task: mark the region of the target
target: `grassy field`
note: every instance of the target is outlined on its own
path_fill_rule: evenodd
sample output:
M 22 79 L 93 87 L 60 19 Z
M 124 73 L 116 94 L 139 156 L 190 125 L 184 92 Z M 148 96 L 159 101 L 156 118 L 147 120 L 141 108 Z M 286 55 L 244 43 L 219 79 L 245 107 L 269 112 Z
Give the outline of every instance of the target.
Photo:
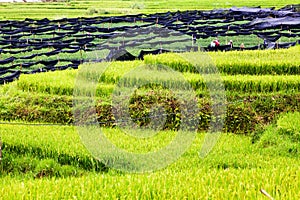
M 180 55 L 171 53 L 153 56 L 146 56 L 144 61 L 113 62 L 104 64 L 84 64 L 79 69 L 90 69 L 81 75 L 89 80 L 100 81 L 93 92 L 79 84 L 78 70 L 69 70 L 27 75 L 22 74 L 19 80 L 0 86 L 0 139 L 2 143 L 2 158 L 0 162 L 0 200 L 15 199 L 262 199 L 269 199 L 259 191 L 264 189 L 275 199 L 300 199 L 300 125 L 300 74 L 299 45 L 290 49 L 262 51 L 212 52 L 206 54 L 207 58 L 218 70 L 224 85 L 227 104 L 223 132 L 210 153 L 204 158 L 199 156 L 208 135 L 206 131 L 215 119 L 211 117 L 210 94 L 200 73 L 212 73 L 206 65 L 197 68 L 183 58 L 196 58 L 202 55 L 198 51 Z M 121 79 L 137 67 L 142 65 L 152 66 L 163 65 L 181 74 L 196 93 L 196 97 L 199 102 L 199 125 L 197 133 L 193 132 L 196 136 L 187 150 L 176 162 L 157 171 L 142 173 L 129 173 L 115 169 L 93 157 L 78 134 L 80 129 L 74 126 L 74 102 L 78 97 L 74 95 L 74 87 L 77 83 L 89 95 L 95 93 L 97 120 L 109 122 L 100 129 L 111 143 L 129 152 L 140 153 L 154 152 L 169 144 L 180 131 L 175 131 L 182 116 L 178 115 L 170 121 L 166 121 L 166 127 L 150 138 L 132 137 L 132 134 L 140 134 L 132 128 L 130 133 L 115 125 L 112 108 L 113 104 L 111 95 L 120 81 L 127 87 L 153 80 L 151 75 L 175 87 L 184 85 L 179 79 L 174 80 L 165 73 L 157 77 L 153 67 L 141 74 L 133 74 Z M 122 15 L 136 13 L 150 13 L 183 10 L 220 8 L 236 6 L 246 6 L 279 7 L 300 2 L 275 0 L 271 1 L 251 0 L 244 2 L 235 0 L 227 1 L 220 0 L 152 1 L 102 1 L 71 0 L 63 2 L 43 3 L 0 3 L 0 20 L 33 18 L 37 19 L 105 15 Z M 129 97 L 131 117 L 142 118 L 136 122 L 140 125 L 147 124 L 143 118 L 151 112 L 151 105 L 156 103 L 175 113 L 181 109 L 170 92 L 164 87 L 146 85 Z M 79 53 L 62 55 L 62 57 L 79 57 Z M 36 59 L 52 59 L 42 57 Z
M 276 124 L 267 128 L 253 144 L 250 137 L 228 134 L 223 134 L 213 151 L 204 159 L 197 157 L 204 137 L 204 133 L 199 133 L 188 151 L 175 163 L 165 169 L 153 173 L 135 174 L 121 173 L 111 169 L 107 171 L 99 172 L 84 169 L 90 159 L 84 159 L 89 155 L 81 143 L 74 127 L 41 127 L 23 126 L 1 125 L 1 135 L 6 147 L 5 155 L 11 155 L 11 157 L 5 156 L 4 162 L 10 166 L 11 172 L 2 171 L 0 187 L 1 199 L 87 199 L 97 199 L 101 198 L 116 199 L 128 198 L 133 199 L 181 199 L 185 198 L 196 199 L 267 199 L 264 195 L 260 193 L 260 189 L 264 189 L 276 199 L 296 199 L 300 198 L 299 149 L 299 135 L 293 135 L 300 131 L 297 123 L 291 126 L 291 119 L 295 122 L 300 119 L 298 114 L 283 115 Z M 137 148 L 116 135 L 116 130 L 103 129 L 107 136 L 129 151 L 133 151 Z M 68 164 L 64 163 L 62 157 L 68 157 L 72 161 Z M 162 142 L 174 135 L 170 132 Z M 40 148 L 43 153 L 38 154 L 36 149 Z M 13 156 L 16 151 L 20 152 L 18 157 Z M 42 170 L 44 177 L 39 177 Z M 83 161 L 83 165 L 79 165 L 79 161 Z M 55 176 L 53 172 L 62 174 Z M 151 143 L 154 147 L 159 144 Z M 148 150 L 144 146 L 141 150 Z M 77 155 L 77 159 L 71 158 Z
M 262 51 L 262 50 L 238 52 L 210 52 L 204 55 L 208 57 L 210 62 L 214 64 L 221 74 L 224 82 L 225 88 L 228 92 L 236 91 L 241 93 L 254 92 L 268 93 L 277 92 L 299 92 L 300 88 L 299 77 L 300 71 L 299 67 L 300 61 L 298 54 L 300 53 L 300 47 L 297 46 L 289 49 Z M 154 65 L 161 64 L 179 72 L 183 73 L 184 78 L 190 83 L 194 90 L 202 91 L 206 88 L 203 78 L 198 74 L 203 73 L 207 73 L 205 68 L 197 69 L 185 59 L 185 55 L 189 55 L 197 57 L 200 54 L 196 52 L 194 53 L 189 53 L 179 56 L 175 54 L 151 55 L 146 56 L 144 61 L 114 62 L 102 66 L 107 68 L 99 78 L 103 82 L 99 86 L 97 94 L 104 96 L 110 96 L 115 84 L 119 81 L 122 76 L 137 67 L 149 64 Z M 72 96 L 77 71 L 73 70 L 66 70 L 40 74 L 36 75 L 22 75 L 16 84 L 17 88 L 26 91 L 52 94 L 57 95 L 63 95 Z M 102 72 L 98 69 L 97 64 L 85 64 L 83 68 L 88 66 L 90 70 L 94 69 L 96 74 Z M 146 73 L 145 75 L 138 78 L 146 80 L 150 78 Z M 173 84 L 181 84 L 175 81 Z
M 30 124 L 25 121 L 45 122 L 50 123 L 54 122 L 58 119 L 64 119 L 70 124 L 74 81 L 78 72 L 74 70 L 67 70 L 31 75 L 21 75 L 20 80 L 1 86 L 1 95 L 0 102 L 2 119 L 10 120 L 12 124 L 2 124 L 0 131 L 1 139 L 3 143 L 3 159 L 1 163 L 1 176 L 0 193 L 1 199 L 97 199 L 101 198 L 116 199 L 147 199 L 151 198 L 166 199 L 263 199 L 267 198 L 259 190 L 264 189 L 273 197 L 277 199 L 296 199 L 300 197 L 299 189 L 299 125 L 299 113 L 277 115 L 270 125 L 265 125 L 247 135 L 227 133 L 222 134 L 215 147 L 207 157 L 203 158 L 198 156 L 203 144 L 205 133 L 199 132 L 188 151 L 173 164 L 161 170 L 152 173 L 134 174 L 117 171 L 107 167 L 92 157 L 81 141 L 74 126 L 45 125 Z M 299 86 L 290 86 L 293 91 L 289 92 L 284 89 L 290 84 L 294 83 L 298 85 L 298 55 L 299 46 L 285 50 L 232 52 L 228 53 L 215 52 L 208 54 L 220 71 L 225 84 L 231 84 L 231 88 L 226 91 L 228 100 L 235 100 L 248 98 L 252 95 L 258 98 L 265 95 L 270 97 L 272 106 L 269 102 L 262 99 L 266 106 L 252 104 L 253 110 L 266 109 L 263 113 L 268 117 L 272 117 L 272 113 L 276 107 L 290 109 L 282 100 L 291 97 L 300 92 L 295 90 Z M 136 67 L 145 64 L 158 63 L 163 64 L 183 73 L 191 83 L 199 84 L 200 76 L 191 65 L 180 57 L 172 54 L 145 57 L 145 61 L 113 62 L 100 79 L 101 83 L 97 89 L 97 95 L 106 104 L 110 102 L 110 95 L 114 88 L 115 83 L 125 74 Z M 162 131 L 154 138 L 142 141 L 138 138 L 132 138 L 117 128 L 103 128 L 106 137 L 116 145 L 130 152 L 147 152 L 160 148 L 172 140 L 176 132 L 170 131 Z M 243 123 L 244 117 L 242 112 L 234 113 L 232 121 L 239 125 L 251 123 L 248 118 Z M 257 92 L 257 88 L 266 87 L 277 90 Z M 238 109 L 247 108 L 247 104 L 231 106 Z M 90 71 L 87 77 L 95 77 L 97 71 Z M 274 103 L 274 98 L 279 98 L 278 105 Z M 197 56 L 197 53 L 189 53 L 190 56 Z M 275 61 L 275 57 L 283 59 Z M 295 57 L 292 62 L 288 58 Z M 93 65 L 85 65 L 93 69 Z M 252 59 L 260 56 L 259 60 Z M 274 75 L 275 72 L 282 75 Z
M 299 115 L 283 116 L 276 122 L 264 128 L 264 131 L 252 132 L 253 137 L 224 133 L 211 153 L 204 159 L 197 157 L 203 141 L 204 133 L 198 133 L 191 147 L 177 162 L 166 168 L 157 172 L 141 174 L 130 174 L 116 171 L 112 169 L 106 169 L 92 157 L 84 147 L 74 126 L 66 126 L 6 125 L 1 125 L 0 133 L 4 146 L 1 167 L 0 199 L 95 199 L 99 198 L 118 199 L 128 198 L 137 199 L 161 198 L 166 199 L 266 199 L 264 195 L 260 193 L 260 189 L 264 189 L 276 199 L 296 199 L 300 197 L 299 178 L 299 127 L 292 128 L 299 120 Z M 72 90 L 76 71 L 53 72 L 48 74 L 22 75 L 20 80 L 7 85 L 1 86 L 1 116 L 7 116 L 12 123 L 22 120 L 34 121 L 43 120 L 51 123 L 60 118 L 71 118 L 64 110 L 72 106 Z M 154 142 L 144 142 L 134 143 L 116 129 L 103 129 L 110 140 L 129 151 L 156 149 L 171 139 L 176 132 L 162 132 L 164 136 Z M 292 75 L 282 75 L 287 84 L 279 83 L 283 86 L 275 86 L 271 81 L 276 82 L 279 76 L 265 75 L 225 75 L 224 79 L 237 77 L 248 86 L 251 76 L 255 79 L 254 83 L 259 85 L 270 84 L 287 98 L 291 94 L 284 90 L 286 85 L 298 80 L 298 74 Z M 140 61 L 122 63 L 114 63 L 117 68 L 110 69 L 116 73 L 108 72 L 103 84 L 99 86 L 99 94 L 102 99 L 109 102 L 108 97 L 114 88 L 113 75 L 121 74 L 139 64 Z M 245 88 L 241 87 L 239 95 L 248 94 Z M 273 91 L 264 91 L 273 97 L 279 95 Z M 262 62 L 266 70 L 273 66 Z M 234 121 L 240 124 L 238 112 Z M 232 88 L 237 88 L 237 83 L 233 82 Z M 158 56 L 157 60 L 164 59 L 164 56 Z M 253 84 L 252 88 L 259 88 Z M 258 93 L 249 91 L 254 95 Z M 232 98 L 228 90 L 228 96 Z M 183 64 L 178 66 L 187 67 Z M 258 67 L 252 64 L 253 68 Z M 196 76 L 189 72 L 191 76 Z
M 190 10 L 201 9 L 205 10 L 219 8 L 226 8 L 234 6 L 240 7 L 245 6 L 252 6 L 273 7 L 280 8 L 285 6 L 288 4 L 295 4 L 300 3 L 296 0 L 285 1 L 279 0 L 269 1 L 257 0 L 250 0 L 245 2 L 236 0 L 230 0 L 226 1 L 222 0 L 204 0 L 200 1 L 194 0 L 179 1 L 171 0 L 166 1 L 160 0 L 156 1 L 150 0 L 137 1 L 119 0 L 106 1 L 88 0 L 67 0 L 62 2 L 44 3 L 0 3 L 0 19 L 4 20 L 32 18 L 34 19 L 49 18 L 54 19 L 68 17 L 87 17 L 99 15 L 121 15 L 143 13 L 151 13 L 184 10 Z

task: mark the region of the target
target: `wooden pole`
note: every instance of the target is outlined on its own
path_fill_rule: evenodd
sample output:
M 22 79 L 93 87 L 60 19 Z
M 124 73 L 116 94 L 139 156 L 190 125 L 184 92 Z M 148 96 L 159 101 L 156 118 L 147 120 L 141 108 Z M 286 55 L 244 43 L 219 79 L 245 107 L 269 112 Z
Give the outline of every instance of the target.
M 0 164 L 2 161 L 2 141 L 0 139 Z
M 263 189 L 260 189 L 260 192 L 264 195 L 271 200 L 274 200 L 274 198 Z
M 82 49 L 80 47 L 80 55 L 81 57 L 80 64 L 82 64 L 83 56 Z
M 194 45 L 194 35 L 192 33 L 192 48 Z
M 58 32 L 60 32 L 60 23 L 58 21 Z

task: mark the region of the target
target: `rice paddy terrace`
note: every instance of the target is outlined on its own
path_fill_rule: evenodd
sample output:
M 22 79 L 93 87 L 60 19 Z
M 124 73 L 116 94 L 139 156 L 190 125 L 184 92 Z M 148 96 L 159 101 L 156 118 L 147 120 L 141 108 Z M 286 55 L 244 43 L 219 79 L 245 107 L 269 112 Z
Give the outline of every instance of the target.
M 300 104 L 300 50 L 299 45 L 300 17 L 296 6 L 286 6 L 284 2 L 278 0 L 266 2 L 254 1 L 205 1 L 200 5 L 195 1 L 145 1 L 141 4 L 133 1 L 73 1 L 27 4 L 0 4 L 0 111 L 0 199 L 204 199 L 300 199 L 300 193 L 300 140 L 299 136 Z M 80 134 L 82 124 L 98 127 L 112 144 L 128 152 L 144 154 L 160 151 L 177 139 L 184 123 L 192 125 L 185 133 L 194 135 L 192 142 L 183 154 L 175 162 L 156 171 L 141 173 L 129 173 L 114 167 L 114 162 L 119 161 L 126 167 L 139 169 L 146 166 L 122 158 L 114 152 L 108 156 L 98 159 L 93 155 Z M 208 154 L 200 158 L 207 137 L 216 134 L 212 130 L 219 131 Z M 218 48 L 211 48 L 210 43 L 218 37 L 221 44 Z M 169 159 L 168 155 L 162 158 L 154 158 L 149 165 Z M 182 150 L 185 140 L 180 140 L 179 145 L 173 147 L 173 151 Z M 195 58 L 201 58 L 207 62 L 203 65 L 192 63 Z M 184 90 L 182 98 L 177 98 L 175 89 Z M 222 97 L 216 103 L 212 100 L 219 91 Z M 233 47 L 227 43 L 233 39 Z
M 33 73 L 76 68 L 82 63 L 102 59 L 121 59 L 125 60 L 142 59 L 145 54 L 156 54 L 162 52 L 177 51 L 177 52 L 205 50 L 245 50 L 287 48 L 296 45 L 299 41 L 299 23 L 300 15 L 293 6 L 277 10 L 256 8 L 235 8 L 206 11 L 191 11 L 159 13 L 147 15 L 143 14 L 113 17 L 74 18 L 53 20 L 44 19 L 40 20 L 25 19 L 24 21 L 1 21 L 0 53 L 1 57 L 0 64 L 1 83 L 13 81 L 22 73 Z M 132 50 L 137 55 L 127 52 L 127 58 L 115 58 L 113 54 L 122 50 L 127 51 Z M 217 49 L 209 47 L 209 43 L 217 37 L 221 44 Z M 95 58 L 95 50 L 99 56 L 101 51 L 102 56 Z M 235 43 L 228 45 L 230 40 Z

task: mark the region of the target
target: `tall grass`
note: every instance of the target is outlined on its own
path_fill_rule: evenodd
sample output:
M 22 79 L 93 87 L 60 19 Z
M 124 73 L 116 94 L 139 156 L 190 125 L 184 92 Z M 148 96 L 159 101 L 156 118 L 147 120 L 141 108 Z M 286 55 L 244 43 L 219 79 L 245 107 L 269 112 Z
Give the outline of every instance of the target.
M 262 187 L 276 199 L 294 199 L 300 197 L 300 186 L 299 159 L 291 157 L 275 156 L 271 153 L 252 144 L 248 137 L 226 134 L 222 136 L 213 150 L 206 158 L 202 159 L 197 156 L 204 138 L 204 134 L 198 134 L 190 149 L 175 163 L 165 169 L 153 173 L 137 174 L 125 174 L 112 170 L 105 173 L 97 173 L 91 172 L 80 177 L 68 177 L 60 179 L 46 177 L 39 179 L 27 178 L 21 181 L 19 176 L 5 176 L 1 178 L 0 187 L 0 196 L 5 199 L 22 199 L 26 198 L 57 199 L 71 198 L 84 199 L 118 198 L 143 199 L 155 198 L 174 199 L 224 199 L 266 199 L 259 191 Z M 13 146 L 19 144 L 30 147 L 39 147 L 45 150 L 45 156 L 54 151 L 79 156 L 75 163 L 80 161 L 81 156 L 87 153 L 72 127 L 38 127 L 34 130 L 28 127 L 20 127 L 4 126 L 1 133 L 3 142 Z M 117 145 L 130 151 L 137 151 L 131 140 L 124 140 L 119 134 L 115 134 L 117 130 L 103 129 L 109 139 Z M 149 147 L 146 141 L 140 141 L 140 152 L 147 151 Z M 155 146 L 163 145 L 157 139 L 156 143 L 151 143 Z M 30 149 L 23 149 L 25 154 Z
M 260 92 L 299 91 L 299 80 L 298 75 L 300 72 L 299 46 L 289 49 L 282 50 L 233 52 L 214 52 L 207 54 L 207 59 L 209 59 L 209 63 L 215 63 L 222 76 L 226 90 L 233 92 L 251 93 L 252 92 Z M 113 89 L 113 85 L 119 82 L 122 77 L 127 76 L 121 80 L 123 84 L 133 85 L 141 81 L 146 80 L 150 81 L 153 68 L 140 73 L 134 72 L 134 69 L 145 65 L 156 66 L 162 65 L 183 73 L 184 76 L 195 90 L 205 90 L 206 84 L 199 73 L 209 73 L 210 66 L 205 67 L 205 64 L 199 68 L 191 65 L 190 62 L 184 59 L 185 54 L 180 55 L 172 54 L 164 54 L 155 56 L 149 55 L 145 57 L 145 61 L 123 62 L 114 62 L 101 66 L 97 63 L 84 65 L 85 71 L 83 76 L 87 78 L 90 76 L 98 76 L 99 81 L 105 83 L 98 86 L 97 95 L 103 94 L 108 95 Z M 52 94 L 67 95 L 72 95 L 73 91 L 74 83 L 77 72 L 72 70 L 62 72 L 54 72 L 42 74 L 30 75 L 22 75 L 17 83 L 18 88 L 27 91 L 43 92 Z M 181 84 L 178 80 L 171 80 L 168 75 L 169 71 L 165 76 L 156 77 L 172 85 Z M 188 53 L 197 57 L 199 53 Z
M 203 73 L 208 71 L 205 70 L 209 69 L 209 64 L 214 63 L 220 73 L 234 75 L 238 74 L 259 75 L 265 75 L 269 74 L 274 75 L 279 75 L 284 74 L 295 75 L 300 74 L 300 60 L 299 56 L 300 50 L 300 46 L 297 46 L 289 49 L 274 50 L 262 51 L 263 50 L 247 51 L 217 52 L 210 52 L 206 54 L 198 54 L 197 52 L 191 53 L 185 53 L 187 54 L 192 54 L 195 58 L 199 58 L 199 62 L 206 62 L 201 58 L 205 55 L 208 60 L 201 68 L 192 65 L 189 61 L 185 59 L 185 54 L 178 55 L 174 54 L 152 55 L 145 56 L 145 64 L 160 64 L 168 66 L 175 70 L 182 72 Z M 205 68 L 205 64 L 207 64 L 207 68 Z

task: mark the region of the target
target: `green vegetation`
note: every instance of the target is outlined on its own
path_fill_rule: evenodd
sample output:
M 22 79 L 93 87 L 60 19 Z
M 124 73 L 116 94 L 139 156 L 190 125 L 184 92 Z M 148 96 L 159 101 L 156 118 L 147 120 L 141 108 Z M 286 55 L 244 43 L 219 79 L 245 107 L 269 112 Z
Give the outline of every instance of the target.
M 205 65 L 196 68 L 184 59 L 202 56 L 197 51 L 179 55 L 171 53 L 153 56 L 149 55 L 142 61 L 99 63 L 81 65 L 79 70 L 67 70 L 27 75 L 22 74 L 19 80 L 0 86 L 0 137 L 2 144 L 2 158 L 0 162 L 0 199 L 233 199 L 267 199 L 259 190 L 264 188 L 274 199 L 300 199 L 300 193 L 300 128 L 299 124 L 300 118 L 300 48 L 297 46 L 289 49 L 265 51 L 211 52 L 206 54 L 205 61 L 216 66 L 224 83 L 227 109 L 224 118 L 223 133 L 210 153 L 204 159 L 198 156 L 211 123 L 219 119 L 212 117 L 212 103 L 210 97 L 215 93 L 209 92 L 201 74 L 215 72 Z M 101 128 L 107 139 L 117 146 L 129 152 L 142 153 L 153 152 L 170 143 L 178 132 L 181 117 L 179 101 L 171 90 L 158 84 L 148 84 L 135 90 L 129 98 L 129 112 L 138 127 L 147 127 L 151 123 L 147 118 L 155 105 L 163 106 L 167 115 L 163 130 L 159 131 L 151 138 L 132 137 L 120 127 L 116 126 L 114 112 L 123 111 L 112 103 L 112 93 L 126 91 L 128 87 L 151 81 L 153 77 L 169 86 L 180 89 L 186 80 L 195 92 L 198 99 L 199 117 L 198 132 L 190 148 L 174 163 L 164 169 L 150 173 L 136 174 L 125 173 L 108 167 L 104 161 L 95 159 L 85 147 L 78 133 L 79 129 L 73 126 L 74 118 L 73 101 L 81 98 L 73 95 L 75 85 L 80 88 L 82 93 L 90 95 L 95 94 L 95 116 L 99 122 L 105 122 Z M 82 16 L 87 17 L 101 15 L 109 16 L 136 13 L 149 13 L 181 10 L 204 9 L 238 6 L 284 7 L 286 2 L 279 0 L 270 1 L 252 0 L 245 2 L 235 0 L 227 1 L 197 0 L 179 1 L 129 1 L 125 0 L 107 1 L 66 0 L 57 2 L 39 3 L 0 3 L 0 19 L 49 18 L 75 17 Z M 87 57 L 78 52 L 73 54 L 59 54 L 60 59 Z M 81 79 L 99 82 L 94 92 L 88 87 L 90 83 Z M 181 79 L 171 79 L 171 69 L 182 75 Z M 250 37 L 244 43 L 250 46 L 259 40 Z M 148 66 L 147 70 L 142 73 L 133 70 L 142 66 Z M 56 57 L 41 56 L 33 59 L 40 60 L 50 60 Z M 203 47 L 210 39 L 197 42 Z M 9 57 L 3 53 L 1 59 Z M 232 38 L 238 43 L 240 38 Z M 164 69 L 161 65 L 166 66 L 170 71 Z M 154 122 L 162 123 L 160 118 Z M 42 53 L 38 50 L 30 53 Z M 290 0 L 289 4 L 298 3 Z M 215 79 L 209 79 L 214 84 Z
M 225 52 L 208 52 L 207 55 L 211 58 L 206 62 L 210 63 L 214 63 L 220 73 L 230 75 L 244 74 L 251 75 L 280 75 L 284 74 L 289 75 L 297 75 L 300 73 L 299 69 L 300 61 L 299 55 L 300 51 L 300 45 L 289 49 L 273 50 L 242 51 L 244 52 L 237 51 Z M 177 56 L 176 54 L 165 54 L 163 55 L 149 55 L 145 57 L 145 63 L 150 64 L 161 64 L 166 65 L 172 68 L 181 72 L 198 72 L 199 70 L 192 66 L 185 58 L 185 53 L 181 56 Z M 195 52 L 194 55 L 198 55 Z
M 227 106 L 227 113 L 225 119 L 224 131 L 237 133 L 248 134 L 255 129 L 257 124 L 270 123 L 279 113 L 299 110 L 300 86 L 299 77 L 299 46 L 290 49 L 271 51 L 254 51 L 232 52 L 225 53 L 221 52 L 213 52 L 208 54 L 209 63 L 216 63 L 216 67 L 221 73 L 221 77 L 226 90 Z M 182 58 L 186 55 L 201 56 L 203 55 L 196 52 L 180 56 L 173 54 L 167 54 L 155 56 L 146 56 L 145 61 L 117 62 L 98 64 L 89 64 L 83 65 L 79 68 L 88 70 L 81 70 L 81 76 L 87 80 L 96 78 L 100 82 L 95 88 L 96 107 L 98 120 L 104 122 L 110 127 L 116 124 L 108 122 L 115 120 L 112 112 L 113 106 L 111 93 L 117 90 L 114 84 L 118 83 L 121 89 L 148 81 L 155 77 L 173 88 L 184 86 L 186 81 L 190 84 L 199 99 L 199 105 L 201 109 L 199 130 L 207 130 L 211 121 L 211 108 L 210 95 L 203 78 L 199 73 L 210 73 L 206 65 L 197 69 Z M 77 77 L 79 71 L 73 70 L 66 70 L 30 75 L 22 75 L 18 81 L 2 86 L 1 91 L 2 95 L 0 99 L 1 115 L 1 120 L 22 120 L 34 122 L 73 124 L 74 120 L 72 112 L 72 102 L 75 83 L 82 89 L 86 90 Z M 151 104 L 156 103 L 168 102 L 176 107 L 168 110 L 169 114 L 174 113 L 178 104 L 171 98 L 172 94 L 168 89 L 152 87 L 140 88 L 131 98 L 137 102 L 131 105 L 132 115 L 138 118 L 142 118 L 148 115 Z M 174 79 L 169 76 L 170 71 L 159 71 L 149 68 L 142 73 L 131 71 L 137 67 L 145 66 L 155 64 L 162 65 L 183 73 L 182 79 Z M 173 130 L 178 122 L 170 118 L 165 128 Z M 164 91 L 162 92 L 152 92 L 153 88 Z M 283 58 L 293 58 L 294 62 Z M 142 120 L 138 124 L 146 123 Z M 258 63 L 257 57 L 261 58 Z
M 280 116 L 276 124 L 266 127 L 260 130 L 253 133 L 253 142 L 260 148 L 264 148 L 275 155 L 281 155 L 294 157 L 299 155 L 300 149 L 300 142 L 299 144 L 300 136 L 300 125 L 299 127 L 300 112 L 294 113 L 287 113 Z
M 20 153 L 19 159 L 14 156 L 4 159 L 1 166 L 8 164 L 15 170 L 6 171 L 2 169 L 1 188 L 0 193 L 2 198 L 7 199 L 37 198 L 48 199 L 76 198 L 80 199 L 119 198 L 137 198 L 141 199 L 154 198 L 180 199 L 184 198 L 239 199 L 243 198 L 250 199 L 266 199 L 259 191 L 261 187 L 277 199 L 292 199 L 300 197 L 299 151 L 289 151 L 290 148 L 299 150 L 299 144 L 291 138 L 298 137 L 299 129 L 298 125 L 293 126 L 294 132 L 285 136 L 280 134 L 270 135 L 270 129 L 286 129 L 291 129 L 288 124 L 290 120 L 299 121 L 299 113 L 291 114 L 280 116 L 276 124 L 266 127 L 261 137 L 253 145 L 249 137 L 230 134 L 223 134 L 213 151 L 205 159 L 199 159 L 198 154 L 204 137 L 202 133 L 198 134 L 190 149 L 174 164 L 163 170 L 154 173 L 138 174 L 123 174 L 110 169 L 100 173 L 93 170 L 86 171 L 79 163 L 91 162 L 85 159 L 88 154 L 82 145 L 73 127 L 41 127 L 1 125 L 1 134 L 5 146 L 3 155 L 13 155 Z M 131 140 L 124 140 L 116 131 L 109 129 L 103 129 L 109 138 L 128 150 L 135 151 L 135 146 L 130 144 Z M 272 142 L 285 141 L 278 146 Z M 43 153 L 37 154 L 37 147 Z M 38 176 L 42 170 L 45 176 Z M 20 173 L 26 173 L 26 177 L 21 176 Z M 286 140 L 282 137 L 289 137 L 291 140 Z M 36 159 L 42 159 L 37 165 Z M 144 149 L 149 147 L 145 145 Z
M 225 87 L 229 92 L 236 91 L 242 93 L 251 93 L 255 92 L 266 93 L 283 91 L 288 92 L 296 92 L 300 89 L 298 76 L 300 73 L 300 60 L 299 56 L 300 50 L 300 45 L 289 49 L 264 51 L 222 52 L 211 52 L 205 55 L 205 59 L 209 59 L 207 63 L 215 63 L 216 67 L 222 75 Z M 191 55 L 197 57 L 203 55 L 196 52 L 193 53 L 183 54 L 179 56 L 177 54 L 149 55 L 145 57 L 145 61 L 123 62 L 117 62 L 109 63 L 102 67 L 107 67 L 104 72 L 99 78 L 104 84 L 99 86 L 97 95 L 110 94 L 113 89 L 113 84 L 115 84 L 127 73 L 139 66 L 143 66 L 148 64 L 153 65 L 163 65 L 183 73 L 184 76 L 195 90 L 205 89 L 205 83 L 199 73 L 209 73 L 207 66 L 200 66 L 196 68 L 185 59 L 185 55 Z M 73 95 L 74 81 L 78 71 L 70 70 L 59 72 L 59 71 L 34 75 L 22 75 L 17 83 L 17 88 L 24 91 L 44 93 L 69 96 Z M 97 68 L 97 64 L 88 64 L 81 67 L 87 67 L 89 72 L 88 76 L 92 75 L 98 71 L 98 73 L 103 72 Z M 146 73 L 144 77 L 139 75 L 139 79 L 144 79 L 151 78 Z M 91 73 L 92 68 L 96 71 Z
M 8 174 L 23 175 L 30 177 L 45 176 L 50 177 L 54 176 L 58 177 L 72 175 L 78 175 L 83 174 L 85 170 L 91 171 L 92 170 L 99 171 L 104 170 L 104 166 L 98 161 L 91 157 L 85 149 L 80 141 L 80 140 L 73 127 L 64 126 L 66 127 L 52 126 L 45 127 L 39 126 L 31 126 L 29 123 L 24 125 L 17 126 L 7 125 L 1 125 L 1 137 L 3 141 L 3 151 L 4 157 L 1 164 L 2 175 Z
M 249 75 L 242 73 L 228 73 L 224 70 L 222 77 L 229 82 L 236 76 L 247 85 L 251 76 L 256 87 L 270 84 L 273 88 L 275 83 L 279 81 L 277 93 L 273 91 L 255 92 L 240 88 L 238 92 L 226 91 L 228 101 L 236 103 L 228 105 L 225 131 L 230 133 L 224 133 L 211 153 L 202 160 L 198 155 L 204 136 L 203 132 L 198 134 L 190 149 L 175 163 L 165 169 L 153 173 L 137 174 L 127 174 L 107 168 L 100 162 L 93 158 L 83 146 L 73 126 L 60 127 L 59 123 L 68 124 L 73 122 L 72 109 L 72 92 L 77 71 L 72 70 L 30 75 L 22 75 L 18 81 L 1 86 L 1 94 L 0 103 L 2 120 L 8 120 L 12 122 L 28 121 L 58 123 L 58 126 L 14 125 L 1 125 L 1 139 L 3 143 L 3 157 L 0 168 L 1 173 L 0 194 L 3 199 L 37 198 L 48 199 L 76 198 L 81 199 L 116 198 L 137 198 L 141 199 L 154 198 L 180 199 L 184 198 L 237 199 L 243 198 L 252 199 L 266 199 L 259 191 L 262 188 L 267 191 L 276 199 L 292 199 L 300 197 L 299 178 L 299 129 L 298 125 L 299 113 L 292 114 L 278 115 L 283 112 L 299 110 L 299 92 L 285 90 L 286 84 L 280 82 L 285 78 L 287 85 L 298 81 L 298 73 L 291 70 L 279 76 L 273 76 L 266 72 L 263 76 Z M 97 88 L 97 95 L 100 101 L 97 106 L 100 121 L 111 120 L 109 95 L 114 89 L 114 83 L 127 72 L 143 63 L 141 60 L 132 62 L 113 62 L 100 80 L 101 84 Z M 118 129 L 104 128 L 105 135 L 117 145 L 129 151 L 145 151 L 156 149 L 171 139 L 176 132 L 168 131 L 163 131 L 160 140 L 138 143 L 130 138 Z M 140 99 L 135 105 L 137 109 L 142 105 L 146 105 L 153 96 L 160 97 L 154 93 L 146 98 L 138 98 L 146 92 L 142 90 L 131 98 Z M 203 105 L 200 128 L 205 130 L 210 120 L 209 109 Z M 202 105 L 209 104 L 209 98 L 198 93 Z M 148 57 L 145 63 L 165 58 L 161 55 L 157 57 Z M 278 68 L 285 63 L 292 68 L 294 64 L 282 59 L 281 63 L 277 61 Z M 189 77 L 197 77 L 189 68 L 183 75 Z M 268 66 L 267 59 L 259 64 L 267 70 Z M 230 134 L 233 132 L 248 134 L 252 133 L 252 137 L 236 134 Z M 238 52 L 247 59 L 250 52 Z M 177 64 L 179 70 L 189 66 Z M 239 87 L 234 80 L 232 88 Z M 216 59 L 222 53 L 215 53 Z M 223 60 L 224 66 L 229 61 Z M 273 122 L 269 127 L 264 125 Z M 253 63 L 254 68 L 260 66 Z M 167 66 L 173 66 L 172 61 Z M 265 77 L 271 78 L 266 82 Z M 89 76 L 95 75 L 92 71 Z M 257 129 L 262 124 L 263 128 Z M 220 60 L 218 66 L 222 66 Z M 270 52 L 268 56 L 273 57 Z
M 205 0 L 201 1 L 193 0 L 180 1 L 172 0 L 164 1 L 160 0 L 156 1 L 148 0 L 139 1 L 121 0 L 104 1 L 86 0 L 67 0 L 59 2 L 33 3 L 1 3 L 0 8 L 0 15 L 2 20 L 11 19 L 18 19 L 32 18 L 36 19 L 47 18 L 56 19 L 54 18 L 75 17 L 81 16 L 85 17 L 89 16 L 106 15 L 108 16 L 113 15 L 120 15 L 142 13 L 150 13 L 183 10 L 190 10 L 201 9 L 205 10 L 217 8 L 226 8 L 234 6 L 240 7 L 245 6 L 250 6 L 254 7 L 258 6 L 267 7 L 273 7 L 280 8 L 286 6 L 286 4 L 295 4 L 300 3 L 296 0 L 291 0 L 287 2 L 279 0 L 270 1 L 256 0 L 250 0 L 245 2 L 236 0 L 222 1 L 224 0 Z

